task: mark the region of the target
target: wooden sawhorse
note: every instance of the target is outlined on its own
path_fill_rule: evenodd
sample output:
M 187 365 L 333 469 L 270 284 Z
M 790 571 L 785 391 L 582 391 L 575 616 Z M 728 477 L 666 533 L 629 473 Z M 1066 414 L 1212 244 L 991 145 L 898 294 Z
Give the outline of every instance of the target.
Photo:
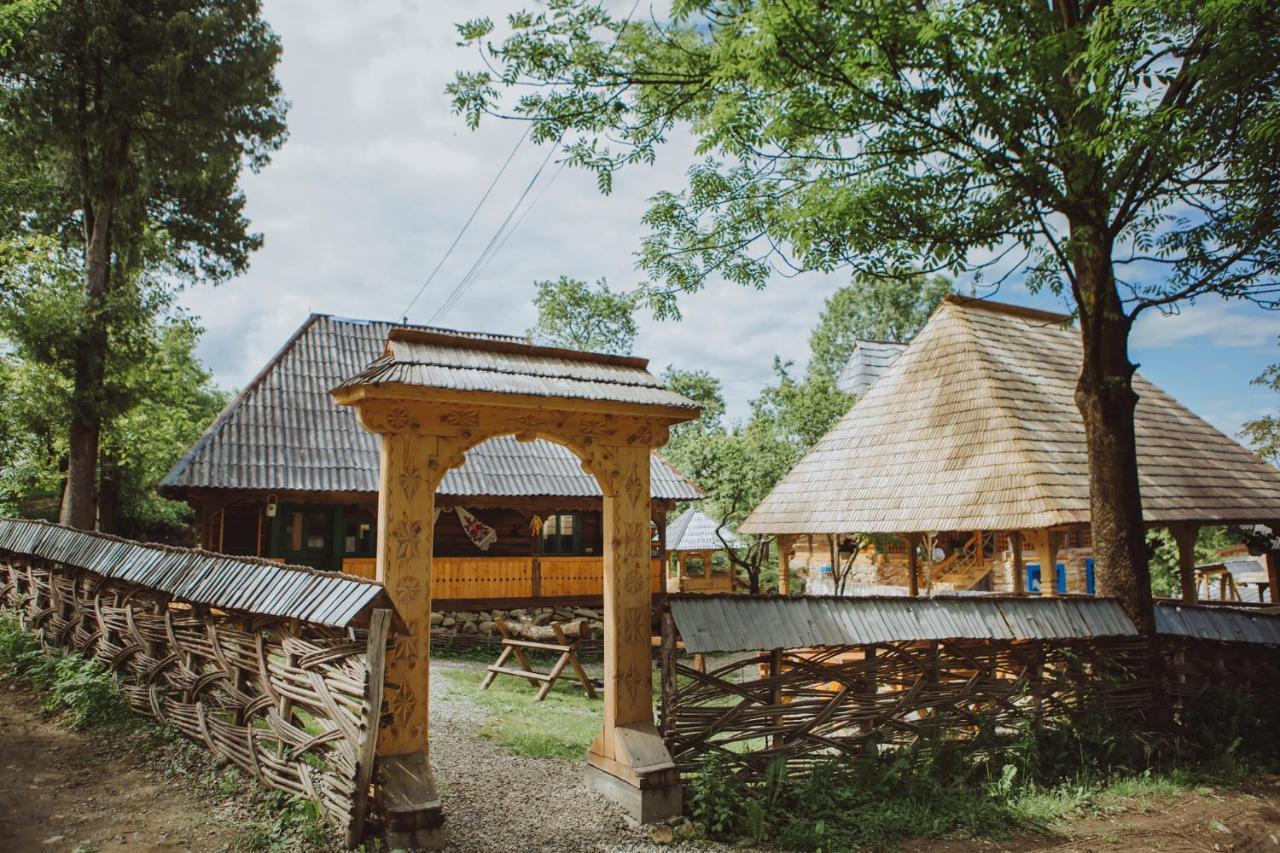
M 502 637 L 503 649 L 495 663 L 487 668 L 487 672 L 481 684 L 481 689 L 487 689 L 499 674 L 528 679 L 531 685 L 540 686 L 536 701 L 542 701 L 568 665 L 572 665 L 578 680 L 589 698 L 595 699 L 597 695 L 594 686 L 576 655 L 576 641 L 569 641 L 558 621 L 550 623 L 556 643 L 527 640 L 516 637 L 504 620 L 498 619 L 495 624 Z M 557 652 L 560 656 L 549 673 L 541 673 L 534 669 L 525 655 L 525 649 Z M 518 669 L 506 665 L 513 656 L 522 669 Z

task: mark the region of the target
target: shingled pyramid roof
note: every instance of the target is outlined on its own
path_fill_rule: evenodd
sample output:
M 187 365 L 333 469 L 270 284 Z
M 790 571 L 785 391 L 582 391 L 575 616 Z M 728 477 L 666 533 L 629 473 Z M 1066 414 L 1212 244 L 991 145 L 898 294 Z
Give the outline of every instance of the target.
M 352 408 L 335 404 L 329 391 L 383 356 L 389 331 L 402 325 L 313 314 L 220 416 L 165 477 L 160 491 L 173 495 L 195 488 L 285 491 L 378 492 L 379 438 L 360 427 Z M 582 470 L 579 459 L 566 447 L 544 440 L 517 442 L 513 436 L 498 436 L 469 450 L 464 464 L 446 474 L 439 491 L 441 495 L 596 497 L 602 494 L 594 477 Z M 701 498 L 701 492 L 655 453 L 651 460 L 651 486 L 653 498 L 684 500 Z M 527 343 L 524 338 L 463 333 L 498 341 Z
M 829 533 L 1038 528 L 1089 521 L 1089 489 L 1083 423 L 1073 398 L 1081 355 L 1079 333 L 1060 315 L 961 297 L 948 297 L 900 357 L 772 491 L 739 529 L 751 533 Z M 1280 518 L 1280 472 L 1194 414 L 1139 375 L 1133 382 L 1139 397 L 1136 431 L 1144 515 L 1149 522 L 1197 521 L 1207 523 L 1244 522 Z
M 726 541 L 730 547 L 738 548 L 746 547 L 744 541 L 726 526 L 722 531 L 724 542 L 717 533 L 720 524 L 702 511 L 690 508 L 668 524 L 666 535 L 667 550 L 671 552 L 692 552 L 715 551 L 724 549 Z

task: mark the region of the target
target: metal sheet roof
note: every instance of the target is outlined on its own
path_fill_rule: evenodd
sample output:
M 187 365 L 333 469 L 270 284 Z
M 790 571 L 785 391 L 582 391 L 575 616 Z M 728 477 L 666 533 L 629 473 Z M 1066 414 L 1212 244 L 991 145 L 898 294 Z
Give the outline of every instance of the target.
M 690 508 L 668 524 L 666 535 L 667 550 L 674 552 L 700 552 L 722 550 L 725 542 L 735 548 L 745 547 L 744 541 L 726 526 L 721 532 L 724 542 L 717 534 L 718 522 L 699 510 Z
M 312 315 L 164 478 L 161 491 L 189 488 L 222 488 L 282 491 L 378 492 L 379 437 L 361 428 L 352 408 L 335 404 L 329 390 L 383 355 L 392 323 Z M 481 443 L 467 453 L 466 462 L 446 475 L 438 492 L 446 496 L 525 496 L 600 497 L 597 480 L 582 470 L 580 460 L 565 446 L 542 440 L 522 443 L 507 435 Z M 702 498 L 701 491 L 655 454 L 651 460 L 651 488 L 653 498 L 686 500 Z M 500 343 L 519 343 L 522 339 L 506 336 L 453 333 Z
M 380 584 L 345 575 L 324 572 L 251 558 L 240 558 L 203 551 L 140 543 L 102 534 L 78 530 L 41 521 L 0 518 L 0 551 L 36 557 L 94 572 L 98 575 L 152 588 L 187 603 L 296 619 L 332 627 L 345 628 L 371 605 L 381 600 L 381 606 L 392 608 Z
M 1137 630 L 1114 599 L 1072 598 L 1017 599 L 1000 597 L 864 598 L 811 597 L 781 598 L 753 598 L 729 595 L 669 596 L 670 609 L 689 653 L 708 653 L 925 640 L 970 639 L 1079 639 L 1108 636 L 1137 636 Z
M 1203 606 L 1185 605 L 1174 602 L 1158 602 L 1155 611 L 1157 631 L 1161 634 L 1224 642 L 1241 642 L 1271 645 L 1280 645 L 1280 616 L 1224 606 Z

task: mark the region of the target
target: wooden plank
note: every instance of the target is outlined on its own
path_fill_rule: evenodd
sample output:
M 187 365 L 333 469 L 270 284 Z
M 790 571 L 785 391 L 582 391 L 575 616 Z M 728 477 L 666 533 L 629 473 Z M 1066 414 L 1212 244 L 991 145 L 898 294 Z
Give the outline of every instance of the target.
M 347 846 L 352 849 L 364 839 L 369 795 L 372 780 L 383 701 L 387 639 L 393 611 L 385 609 L 375 609 L 371 615 L 366 651 L 367 713 L 364 729 L 364 736 L 357 761 L 351 818 L 346 835 Z

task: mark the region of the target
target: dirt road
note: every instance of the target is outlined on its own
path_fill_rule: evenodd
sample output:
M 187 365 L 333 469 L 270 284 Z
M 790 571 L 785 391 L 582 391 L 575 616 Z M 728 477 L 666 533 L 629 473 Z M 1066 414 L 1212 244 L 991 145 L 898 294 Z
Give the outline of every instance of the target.
M 79 734 L 38 715 L 38 697 L 0 684 L 0 851 L 117 851 L 158 850 L 214 851 L 224 849 L 227 836 L 216 811 L 180 785 L 166 785 L 129 753 L 120 758 L 119 744 L 113 739 Z

